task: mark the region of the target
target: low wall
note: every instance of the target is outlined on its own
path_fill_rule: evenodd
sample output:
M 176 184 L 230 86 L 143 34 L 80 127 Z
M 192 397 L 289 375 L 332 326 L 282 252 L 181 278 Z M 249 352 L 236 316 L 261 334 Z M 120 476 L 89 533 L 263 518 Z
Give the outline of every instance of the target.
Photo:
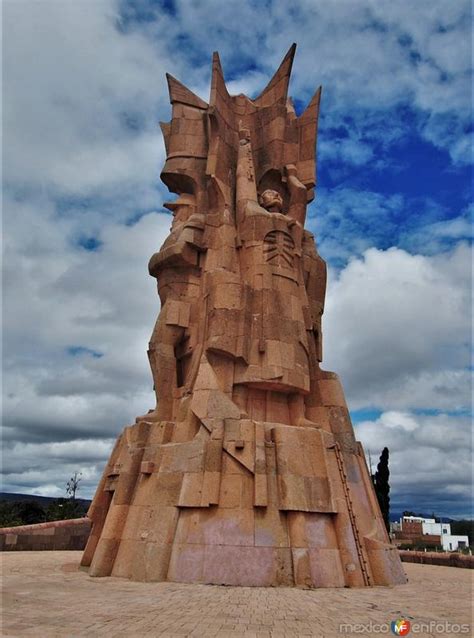
M 49 522 L 37 524 L 5 528 L 0 528 L 0 551 L 56 550 L 80 550 L 84 549 L 90 533 L 91 525 L 91 520 L 86 517 L 82 518 Z
M 474 556 L 454 552 L 450 553 L 413 551 L 407 550 L 399 550 L 401 560 L 405 562 L 426 564 L 446 566 L 473 569 L 474 567 Z

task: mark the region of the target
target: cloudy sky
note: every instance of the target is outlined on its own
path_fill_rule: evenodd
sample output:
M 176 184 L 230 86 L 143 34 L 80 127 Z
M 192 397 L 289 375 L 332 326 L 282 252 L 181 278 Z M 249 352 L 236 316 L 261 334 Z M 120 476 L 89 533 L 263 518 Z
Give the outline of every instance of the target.
M 471 94 L 471 2 L 462 0 L 259 0 L 5 0 L 3 7 L 4 55 L 3 81 L 4 185 L 4 370 L 3 491 L 61 496 L 71 472 L 82 471 L 81 496 L 91 498 L 114 440 L 123 427 L 153 406 L 152 383 L 145 350 L 159 307 L 154 280 L 147 275 L 147 261 L 168 234 L 170 218 L 161 205 L 170 197 L 158 177 L 165 153 L 157 122 L 171 117 L 164 72 L 170 72 L 208 100 L 211 52 L 219 49 L 230 91 L 255 95 L 264 87 L 292 42 L 298 43 L 290 91 L 300 112 L 319 84 L 324 85 L 318 153 L 318 194 L 309 211 L 308 227 L 316 234 L 320 253 L 329 263 L 330 276 L 325 323 L 325 367 L 341 374 L 358 436 L 375 461 L 386 444 L 391 451 L 392 507 L 459 516 L 470 515 L 471 473 L 470 391 L 471 273 L 470 241 L 472 153 Z

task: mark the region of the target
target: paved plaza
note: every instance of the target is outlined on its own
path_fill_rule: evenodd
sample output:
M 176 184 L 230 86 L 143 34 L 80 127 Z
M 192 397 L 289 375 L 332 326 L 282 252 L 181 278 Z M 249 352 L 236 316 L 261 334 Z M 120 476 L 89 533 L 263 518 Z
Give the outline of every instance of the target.
M 409 619 L 413 623 L 471 623 L 472 570 L 404 563 L 409 581 L 407 585 L 383 588 L 305 590 L 294 588 L 245 588 L 167 583 L 143 583 L 114 578 L 92 578 L 77 569 L 82 552 L 30 552 L 2 553 L 3 583 L 2 637 L 20 637 L 27 636 L 73 638 L 77 636 L 136 637 L 176 636 L 225 637 L 229 636 L 276 637 L 314 636 L 319 638 L 346 635 L 393 635 L 386 624 L 401 616 Z M 429 631 L 417 632 L 421 636 L 472 635 L 440 631 L 441 624 Z M 373 630 L 383 622 L 385 629 Z

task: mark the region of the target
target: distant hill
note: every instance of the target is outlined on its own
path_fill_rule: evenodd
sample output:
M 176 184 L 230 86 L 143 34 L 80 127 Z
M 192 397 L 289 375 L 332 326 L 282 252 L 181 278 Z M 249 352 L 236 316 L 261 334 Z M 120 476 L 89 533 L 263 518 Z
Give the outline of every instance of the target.
M 390 512 L 390 522 L 399 522 L 403 515 L 403 512 Z M 441 518 L 444 523 L 450 523 L 455 522 L 456 519 L 451 519 L 453 518 L 442 516 L 444 517 L 439 517 L 438 515 L 434 515 L 437 521 Z M 433 518 L 432 514 L 422 513 L 417 512 L 417 513 L 413 515 L 423 518 L 429 518 L 427 519 Z
M 0 492 L 0 501 L 8 501 L 19 502 L 23 501 L 34 502 L 38 504 L 43 506 L 47 506 L 53 502 L 57 500 L 58 497 L 48 497 L 44 496 L 27 494 L 19 493 L 14 493 Z M 86 506 L 90 505 L 91 501 L 87 499 L 76 498 L 76 501 Z
M 90 501 L 85 499 L 75 499 L 60 497 L 59 498 L 19 493 L 0 492 L 0 528 L 34 524 L 52 521 L 80 518 L 86 515 L 90 505 Z

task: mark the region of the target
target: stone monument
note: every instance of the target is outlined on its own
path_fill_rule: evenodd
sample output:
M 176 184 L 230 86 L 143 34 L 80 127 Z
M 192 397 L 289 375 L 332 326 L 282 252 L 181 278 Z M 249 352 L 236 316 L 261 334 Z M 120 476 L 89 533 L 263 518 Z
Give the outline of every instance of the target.
M 391 547 L 367 469 L 361 444 L 356 441 L 338 375 L 322 370 L 322 318 L 326 285 L 326 265 L 318 253 L 313 235 L 304 228 L 307 205 L 314 198 L 315 158 L 320 89 L 298 117 L 287 92 L 296 45 L 292 46 L 266 89 L 255 99 L 228 93 L 218 55 L 214 54 L 209 105 L 168 74 L 172 121 L 161 124 L 168 156 L 160 178 L 178 198 L 165 205 L 174 214 L 170 235 L 149 263 L 149 273 L 157 279 L 161 310 L 150 341 L 148 354 L 157 398 L 156 409 L 140 417 L 119 436 L 88 514 L 94 525 L 81 562 L 91 576 L 117 576 L 140 580 L 256 586 L 290 586 L 327 587 L 386 585 L 406 582 L 396 548 Z

